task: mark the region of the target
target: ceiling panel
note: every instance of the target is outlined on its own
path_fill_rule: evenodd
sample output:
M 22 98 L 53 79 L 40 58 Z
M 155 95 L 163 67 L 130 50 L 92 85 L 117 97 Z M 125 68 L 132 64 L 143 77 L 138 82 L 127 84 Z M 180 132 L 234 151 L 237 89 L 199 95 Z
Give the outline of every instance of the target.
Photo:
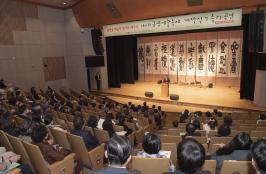
M 81 0 L 21 0 L 19 1 L 23 1 L 37 4 L 42 5 L 48 6 L 56 8 L 63 8 L 61 9 L 69 8 L 79 2 Z
M 225 9 L 236 8 L 240 8 L 248 9 L 256 7 L 258 5 L 266 6 L 266 0 L 203 0 L 203 5 L 199 6 L 188 6 L 187 0 L 83 0 L 78 3 L 72 7 L 74 13 L 77 20 L 81 27 L 99 27 L 103 25 L 122 22 L 154 18 L 161 17 L 202 12 Z M 111 13 L 114 11 L 115 15 Z

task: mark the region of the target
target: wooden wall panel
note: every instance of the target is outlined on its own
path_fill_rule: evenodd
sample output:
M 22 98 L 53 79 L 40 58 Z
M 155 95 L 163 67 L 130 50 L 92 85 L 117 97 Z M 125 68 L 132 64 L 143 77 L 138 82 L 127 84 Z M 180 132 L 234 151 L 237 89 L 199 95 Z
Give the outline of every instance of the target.
M 26 17 L 37 18 L 38 18 L 38 9 L 36 5 L 10 0 L 0 0 L 0 45 L 14 45 L 13 31 L 25 31 L 26 29 Z
M 52 81 L 61 79 L 65 79 L 66 78 L 65 65 L 65 60 L 63 56 L 61 57 L 44 57 L 43 59 L 44 77 L 45 81 Z

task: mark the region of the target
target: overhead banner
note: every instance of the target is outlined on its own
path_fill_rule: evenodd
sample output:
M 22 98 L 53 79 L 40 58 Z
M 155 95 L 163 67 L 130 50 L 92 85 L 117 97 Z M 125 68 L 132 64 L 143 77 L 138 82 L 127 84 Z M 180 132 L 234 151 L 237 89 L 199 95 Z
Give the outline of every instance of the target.
M 230 10 L 227 10 L 211 12 L 186 15 L 160 18 L 147 20 L 136 21 L 116 24 L 107 25 L 103 26 L 103 37 L 117 36 L 126 35 L 143 34 L 147 33 L 168 32 L 172 31 L 193 30 L 198 29 L 215 28 L 226 27 L 241 26 L 242 16 L 242 9 L 234 9 Z

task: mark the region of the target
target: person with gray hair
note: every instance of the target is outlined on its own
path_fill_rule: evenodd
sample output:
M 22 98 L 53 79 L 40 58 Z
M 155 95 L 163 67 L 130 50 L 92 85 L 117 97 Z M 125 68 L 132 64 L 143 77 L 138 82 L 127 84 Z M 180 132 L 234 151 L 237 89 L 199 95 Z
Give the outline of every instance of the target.
M 108 166 L 108 167 L 99 171 L 94 172 L 90 172 L 90 174 L 136 174 L 140 174 L 140 172 L 135 170 L 131 171 L 128 171 L 126 168 L 127 164 L 130 162 L 131 158 L 132 146 L 129 140 L 124 136 L 114 135 L 108 142 L 106 148 L 105 155 L 108 160 L 109 165 Z

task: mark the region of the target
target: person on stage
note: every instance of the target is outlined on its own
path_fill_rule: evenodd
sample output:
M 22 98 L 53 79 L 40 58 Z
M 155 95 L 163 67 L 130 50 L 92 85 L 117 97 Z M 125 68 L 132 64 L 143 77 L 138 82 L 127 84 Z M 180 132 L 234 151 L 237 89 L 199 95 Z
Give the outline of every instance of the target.
M 165 83 L 169 84 L 170 83 L 170 79 L 168 75 L 166 75 L 163 79 L 163 83 Z
M 100 90 L 101 77 L 99 72 L 97 72 L 95 76 L 96 83 L 97 87 L 97 90 Z

